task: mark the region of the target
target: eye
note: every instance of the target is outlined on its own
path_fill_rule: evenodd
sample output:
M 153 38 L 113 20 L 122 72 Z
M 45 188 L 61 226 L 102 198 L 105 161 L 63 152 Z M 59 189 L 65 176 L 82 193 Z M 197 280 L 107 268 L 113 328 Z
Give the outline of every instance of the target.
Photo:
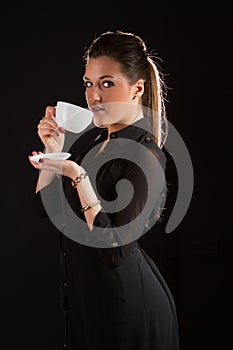
M 102 87 L 108 88 L 112 86 L 114 86 L 113 82 L 109 81 L 103 81 L 102 85 L 104 86 Z
M 92 86 L 93 84 L 89 81 L 84 81 L 83 84 L 85 88 L 88 88 Z

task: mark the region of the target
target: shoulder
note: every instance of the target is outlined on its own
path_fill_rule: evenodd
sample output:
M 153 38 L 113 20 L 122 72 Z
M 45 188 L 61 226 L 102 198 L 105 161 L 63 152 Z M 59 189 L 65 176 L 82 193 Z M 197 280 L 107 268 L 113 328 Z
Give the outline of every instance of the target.
M 163 168 L 165 168 L 166 164 L 166 156 L 164 152 L 163 148 L 159 148 L 153 137 L 153 136 L 149 131 L 145 131 L 140 137 L 137 141 L 139 142 L 146 147 L 146 149 L 152 153 L 158 160 Z

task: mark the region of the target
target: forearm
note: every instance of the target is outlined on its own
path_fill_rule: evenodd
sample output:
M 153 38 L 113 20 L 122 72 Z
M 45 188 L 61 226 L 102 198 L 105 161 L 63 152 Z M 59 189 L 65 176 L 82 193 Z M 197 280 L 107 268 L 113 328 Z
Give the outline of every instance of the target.
M 36 190 L 35 191 L 36 193 L 42 189 L 43 188 L 50 184 L 53 180 L 55 176 L 55 173 L 52 172 L 47 170 L 41 170 L 40 172 L 36 186 Z
M 82 208 L 86 208 L 87 210 L 84 209 L 84 214 L 85 218 L 90 230 L 94 229 L 93 228 L 93 223 L 96 216 L 101 209 L 101 206 L 99 202 L 98 204 L 98 198 L 93 188 L 89 178 L 87 174 L 85 178 L 81 179 L 81 181 L 77 183 L 76 187 L 74 189 L 76 190 L 79 197 Z M 86 173 L 84 169 L 80 166 L 79 173 L 78 177 L 82 174 L 86 174 Z M 92 205 L 94 206 L 92 207 L 88 207 Z
M 86 221 L 90 230 L 94 229 L 93 228 L 93 223 L 96 216 L 101 209 L 101 205 L 97 202 L 98 200 L 97 196 L 93 188 L 88 175 L 83 177 L 82 178 L 82 174 L 85 174 L 85 170 L 76 163 L 76 162 L 68 160 L 63 161 L 59 160 L 53 160 L 44 158 L 42 163 L 33 164 L 36 168 L 40 169 L 40 175 L 39 175 L 36 187 L 36 193 L 50 184 L 54 179 L 57 174 L 61 174 L 69 178 L 74 185 L 74 191 L 76 191 L 80 201 Z M 81 180 L 78 180 L 81 174 Z

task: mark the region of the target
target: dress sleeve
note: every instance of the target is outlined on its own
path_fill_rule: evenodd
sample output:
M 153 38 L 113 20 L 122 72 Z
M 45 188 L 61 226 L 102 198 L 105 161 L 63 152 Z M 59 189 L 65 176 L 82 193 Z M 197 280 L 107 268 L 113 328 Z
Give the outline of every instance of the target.
M 60 191 L 61 181 L 59 177 L 59 175 L 56 175 L 53 181 L 48 185 L 36 193 L 34 192 L 32 195 L 33 206 L 35 210 L 38 214 L 40 218 L 47 218 L 50 216 L 54 216 L 61 213 L 62 211 L 62 205 L 60 195 Z
M 105 248 L 101 251 L 102 257 L 107 265 L 111 267 L 119 266 L 129 254 L 140 236 L 153 226 L 160 216 L 164 197 L 166 190 L 166 184 L 164 172 L 165 168 L 166 160 L 162 151 L 156 148 L 152 147 L 147 153 L 143 155 L 143 168 L 137 164 L 128 160 L 122 160 L 124 166 L 122 166 L 123 170 L 120 180 L 127 180 L 127 182 L 123 181 L 119 181 L 118 192 L 119 200 L 116 200 L 116 207 L 114 212 L 109 212 L 106 206 L 96 215 L 94 222 L 94 227 L 92 234 L 98 236 L 102 236 L 102 238 L 110 248 Z M 121 202 L 123 195 L 123 202 L 127 201 L 127 197 L 130 197 L 126 206 L 121 209 Z M 130 186 L 133 191 L 129 190 Z

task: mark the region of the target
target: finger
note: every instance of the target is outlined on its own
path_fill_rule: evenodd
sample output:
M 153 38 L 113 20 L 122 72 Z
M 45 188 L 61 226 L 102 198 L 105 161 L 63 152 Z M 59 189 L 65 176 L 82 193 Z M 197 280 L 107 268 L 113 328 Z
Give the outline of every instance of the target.
M 53 171 L 57 173 L 62 173 L 62 171 L 65 160 L 57 160 L 44 157 L 39 160 L 40 165 L 40 169 L 48 170 Z
M 29 154 L 28 158 L 33 167 L 37 169 L 40 169 L 40 164 L 37 162 L 31 160 L 31 156 Z
M 55 119 L 50 117 L 44 116 L 46 117 L 44 117 L 40 120 L 38 125 L 47 126 L 51 126 L 55 128 L 58 128 L 58 125 Z
M 45 153 L 44 158 L 40 158 L 40 162 L 47 166 L 51 166 L 57 169 L 62 169 L 63 166 L 65 161 L 64 159 L 55 159 L 47 158 Z
M 42 118 L 41 119 L 39 123 L 50 122 L 48 121 L 55 120 L 55 108 L 51 106 L 47 106 L 46 108 L 44 117 Z
M 39 155 L 37 154 L 42 154 L 44 152 L 38 151 L 32 151 L 32 156 Z
M 47 106 L 45 112 L 45 117 L 50 117 L 50 118 L 55 115 L 55 107 L 51 106 Z
M 56 122 L 55 123 L 47 122 L 49 123 L 45 122 L 40 122 L 38 125 L 38 129 L 42 131 L 43 129 L 45 132 L 45 134 L 55 132 L 59 134 L 60 133 L 65 134 L 65 129 L 61 127 L 60 128 Z
M 49 123 L 44 122 L 40 122 L 38 125 L 38 132 L 42 134 L 42 135 L 49 136 L 55 135 L 59 136 L 59 134 L 64 133 L 57 125 L 56 123 L 54 124 L 49 122 Z

